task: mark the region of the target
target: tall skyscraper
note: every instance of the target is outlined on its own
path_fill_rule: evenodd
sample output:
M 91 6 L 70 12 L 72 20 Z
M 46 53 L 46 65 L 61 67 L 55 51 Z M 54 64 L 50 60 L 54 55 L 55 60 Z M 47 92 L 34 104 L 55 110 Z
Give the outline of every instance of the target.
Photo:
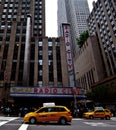
M 75 55 L 77 46 L 76 41 L 76 40 L 80 35 L 83 32 L 87 30 L 87 25 L 86 21 L 89 15 L 90 14 L 88 5 L 87 0 L 58 0 L 58 36 L 61 36 L 61 24 L 64 23 L 69 23 L 71 28 L 71 38 L 73 45 L 73 55 Z
M 20 79 L 24 80 L 23 81 L 23 85 L 27 85 L 30 83 L 27 83 L 29 78 L 29 68 L 30 52 L 33 45 L 29 43 L 34 41 L 34 39 L 39 38 L 45 37 L 45 0 L 34 0 L 36 1 L 30 0 L 21 0 L 23 1 L 17 0 L 1 0 L 0 3 L 0 46 L 1 52 L 0 50 L 1 57 L 0 61 L 1 69 L 1 80 L 3 79 L 4 75 L 3 70 L 4 72 L 4 68 L 7 72 L 7 82 L 13 81 L 17 82 Z M 17 73 L 19 75 L 14 75 Z M 31 64 L 33 64 L 32 61 Z
M 105 77 L 108 77 L 113 75 L 116 74 L 116 4 L 115 0 L 99 0 L 95 3 L 94 1 L 93 5 L 93 9 L 87 21 L 90 35 L 97 35 L 99 42 L 99 44 L 100 48 L 104 63 L 105 73 L 104 72 Z
M 68 23 L 67 18 L 66 7 L 65 0 L 58 0 L 57 7 L 58 5 L 57 15 L 58 19 L 57 17 L 58 31 L 58 36 L 62 36 L 62 23 Z

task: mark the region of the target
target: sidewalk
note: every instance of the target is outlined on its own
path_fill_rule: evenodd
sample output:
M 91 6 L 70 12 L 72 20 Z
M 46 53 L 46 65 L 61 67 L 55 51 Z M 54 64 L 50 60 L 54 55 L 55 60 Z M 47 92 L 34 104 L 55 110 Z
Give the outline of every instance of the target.
M 116 117 L 112 117 L 111 120 L 116 121 Z

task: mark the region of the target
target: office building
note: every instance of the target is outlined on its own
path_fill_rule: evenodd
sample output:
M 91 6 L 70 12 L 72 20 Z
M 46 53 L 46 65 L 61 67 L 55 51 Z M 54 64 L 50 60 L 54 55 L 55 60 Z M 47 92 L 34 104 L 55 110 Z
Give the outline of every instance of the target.
M 32 1 L 34 0 L 21 0 L 23 1 L 15 0 L 1 0 L 0 3 L 0 49 L 1 49 L 0 54 L 1 52 L 0 63 L 2 72 L 1 73 L 1 80 L 3 80 L 4 78 L 4 69 L 6 72 L 5 80 L 7 80 L 7 82 L 14 81 L 18 84 L 20 84 L 19 82 L 22 77 L 26 82 L 26 79 L 24 79 L 25 75 L 26 74 L 28 74 L 27 69 L 29 67 L 25 66 L 29 63 L 28 62 L 27 58 L 29 58 L 29 52 L 28 52 L 31 46 L 33 46 L 32 48 L 34 48 L 34 46 L 30 44 L 28 43 L 31 41 L 33 41 L 33 36 L 36 40 L 36 37 L 39 38 L 45 37 L 45 1 L 43 0 L 35 0 L 35 2 Z M 23 67 L 26 68 L 25 71 L 26 73 L 22 73 Z M 16 73 L 17 71 L 18 75 L 16 77 Z
M 78 52 L 76 56 L 74 61 L 75 69 L 75 79 L 77 84 L 88 92 L 92 91 L 94 96 L 94 99 L 99 102 L 103 102 L 107 104 L 115 104 L 116 94 L 116 19 L 116 2 L 113 0 L 98 0 L 97 2 L 93 2 L 93 9 L 87 20 L 88 27 L 90 36 L 89 37 Z M 95 97 L 100 97 L 98 98 L 95 99 Z
M 76 40 L 80 35 L 82 33 L 87 30 L 87 25 L 86 21 L 88 17 L 90 12 L 89 13 L 89 9 L 88 5 L 87 0 L 58 0 L 58 36 L 61 36 L 61 27 L 62 23 L 66 23 L 70 24 L 71 30 L 71 38 L 73 45 L 73 56 L 75 56 L 76 52 L 76 51 L 78 47 L 76 41 Z
M 102 56 L 104 64 L 105 69 L 104 76 L 104 77 L 108 77 L 113 75 L 116 74 L 116 2 L 113 0 L 99 0 L 95 3 L 94 1 L 93 4 L 93 9 L 90 15 L 89 16 L 87 21 L 90 35 L 97 35 L 99 42 L 100 49 Z

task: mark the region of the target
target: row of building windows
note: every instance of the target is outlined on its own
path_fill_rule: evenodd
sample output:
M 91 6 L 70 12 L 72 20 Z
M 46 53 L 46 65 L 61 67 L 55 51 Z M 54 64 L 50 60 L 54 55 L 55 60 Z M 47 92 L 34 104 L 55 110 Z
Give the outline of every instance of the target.
M 116 59 L 115 57 L 114 50 L 116 50 L 116 49 L 113 42 L 114 42 L 112 38 L 111 31 L 112 30 L 114 34 L 113 34 L 116 38 L 115 20 L 115 16 L 114 14 L 115 10 L 113 6 L 112 1 L 108 1 L 104 0 L 105 10 L 103 10 L 102 4 L 100 0 L 98 0 L 95 5 L 94 8 L 94 9 L 88 19 L 88 25 L 90 32 L 91 35 L 95 35 L 96 30 L 99 35 L 102 42 L 101 45 L 103 45 L 105 55 L 107 60 L 106 62 L 109 68 L 109 71 L 111 75 L 114 73 L 115 73 L 115 67 L 116 69 L 114 62 L 115 64 L 115 59 Z M 97 22 L 97 24 L 98 30 L 95 26 Z M 111 25 L 110 27 L 112 28 L 109 28 L 109 23 Z M 108 17 L 105 16 L 107 15 Z M 111 7 L 112 5 L 112 9 Z
M 76 82 L 77 84 L 77 86 L 81 86 L 83 89 L 88 90 L 89 90 L 91 86 L 95 81 L 94 80 L 94 76 L 92 68 L 91 70 L 87 72 L 87 73 L 80 77 L 79 78 Z M 89 88 L 87 88 L 88 85 Z
M 50 84 L 53 84 L 54 82 L 53 64 L 53 44 L 50 40 L 48 43 L 48 58 L 49 74 L 49 80 Z M 42 83 L 43 79 L 42 80 L 43 70 L 43 58 L 42 60 L 43 54 L 42 46 L 43 42 L 41 41 L 39 41 L 38 44 L 38 81 L 39 85 Z M 16 75 L 15 77 L 16 73 L 16 69 L 18 61 L 17 58 L 18 58 L 19 44 L 17 43 L 15 43 L 13 57 L 12 64 L 11 77 L 11 81 L 15 81 Z M 34 81 L 34 68 L 35 52 L 35 43 L 32 43 L 30 49 L 31 47 L 30 54 L 30 69 L 31 67 L 30 72 L 30 85 L 33 85 Z M 61 65 L 60 50 L 59 45 L 56 41 L 55 43 L 56 47 L 56 53 L 57 65 L 57 69 L 58 67 L 57 72 L 58 81 L 61 85 L 62 80 L 61 67 Z M 18 74 L 19 72 L 18 79 L 19 83 L 21 83 L 23 75 L 24 58 L 24 52 L 25 44 L 21 44 L 21 49 L 20 56 Z M 6 67 L 6 63 L 5 60 L 6 62 L 9 46 L 9 44 L 6 44 L 4 50 L 3 57 L 3 61 L 1 69 L 4 70 L 5 65 Z M 3 80 L 4 78 L 4 74 L 2 71 L 1 75 L 0 80 Z
M 17 25 L 16 32 L 16 36 L 15 41 L 18 42 L 19 42 L 21 36 L 22 41 L 21 39 L 22 42 L 25 41 L 26 33 L 26 22 L 21 23 L 20 24 L 18 23 Z M 11 33 L 11 24 L 9 25 L 4 25 L 7 23 L 3 22 L 2 23 L 0 30 L 0 35 L 1 33 L 0 37 L 0 41 L 2 41 L 3 39 L 4 32 L 6 27 L 7 27 L 6 38 L 3 40 L 7 39 L 6 40 L 6 41 L 10 41 Z M 42 34 L 42 25 L 40 24 L 36 25 L 35 23 L 34 30 L 36 32 L 40 32 L 38 33 Z M 22 27 L 21 25 L 22 23 Z

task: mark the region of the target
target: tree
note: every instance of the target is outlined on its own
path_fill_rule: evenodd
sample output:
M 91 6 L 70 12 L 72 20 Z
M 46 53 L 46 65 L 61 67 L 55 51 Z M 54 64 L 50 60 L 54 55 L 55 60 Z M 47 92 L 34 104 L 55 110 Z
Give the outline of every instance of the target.
M 82 47 L 84 43 L 87 39 L 89 36 L 89 35 L 88 31 L 84 31 L 80 36 L 80 37 L 76 39 L 77 41 L 77 43 L 80 49 Z
M 87 94 L 86 96 L 90 99 L 94 100 L 95 101 L 108 101 L 115 100 L 116 98 L 116 86 L 114 85 L 111 86 L 107 85 L 99 85 L 101 86 L 96 86 L 93 90 L 92 88 L 92 92 L 88 93 Z

